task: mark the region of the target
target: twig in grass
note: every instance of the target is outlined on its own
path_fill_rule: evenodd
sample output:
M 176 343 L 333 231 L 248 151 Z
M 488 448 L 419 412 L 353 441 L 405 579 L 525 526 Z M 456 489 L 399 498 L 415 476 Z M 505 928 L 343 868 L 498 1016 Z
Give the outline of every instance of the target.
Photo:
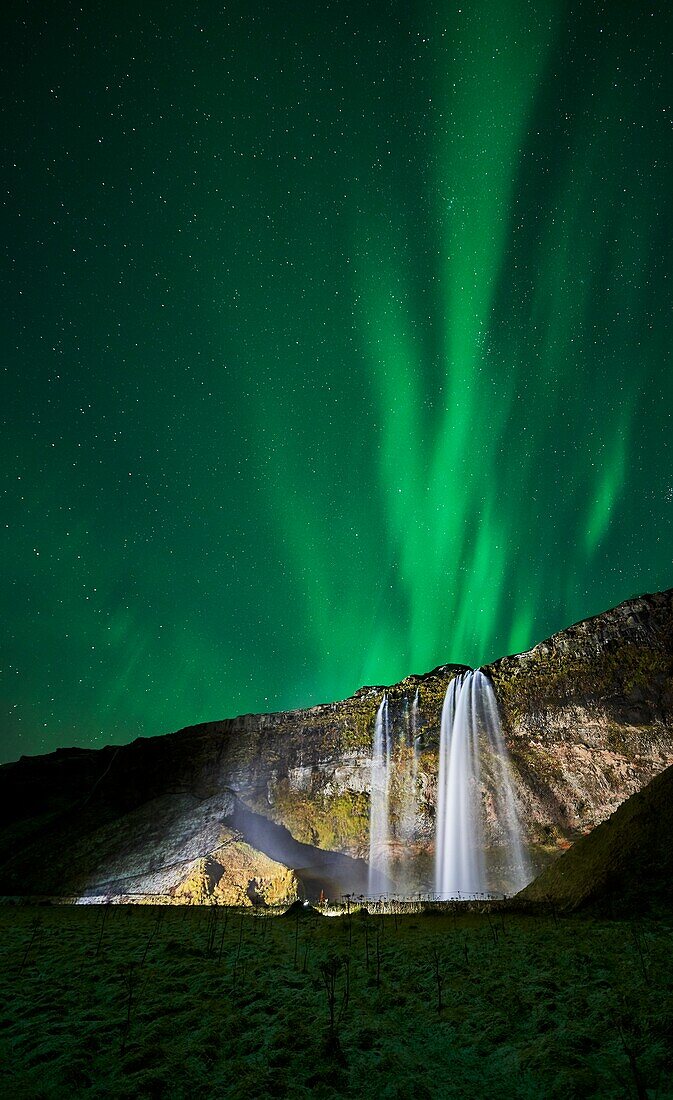
M 302 973 L 306 973 L 311 944 L 311 942 L 315 934 L 316 928 L 316 921 L 312 920 L 310 925 L 309 932 L 306 938 L 305 945 L 302 969 Z
M 620 1019 L 615 1017 L 615 1023 L 623 1049 L 629 1063 L 635 1089 L 638 1100 L 648 1100 L 648 1091 L 645 1086 L 637 1061 L 635 1053 L 631 1045 L 627 1043 Z
M 334 1038 L 344 1013 L 348 1005 L 350 994 L 350 958 L 330 955 L 327 959 L 320 963 L 319 968 L 322 981 L 326 992 L 329 1016 L 328 1035 L 330 1039 Z M 344 973 L 344 982 L 340 1005 L 338 1011 L 336 1007 L 337 997 L 337 986 L 338 976 Z
M 127 996 L 126 999 L 126 1017 L 122 1032 L 121 1047 L 121 1054 L 124 1054 L 130 1029 L 131 1018 L 133 1003 L 133 996 L 136 988 L 137 976 L 135 969 L 135 964 L 132 960 L 125 968 L 122 968 L 122 978 L 126 987 Z
M 639 932 L 635 923 L 636 922 L 631 922 L 630 928 L 632 937 L 639 959 L 642 972 L 646 983 L 649 984 L 649 977 L 645 958 Z
M 365 916 L 364 924 L 365 938 L 365 966 L 367 970 L 369 970 L 369 921 L 368 916 Z
M 225 936 L 226 931 L 228 922 L 228 915 L 229 911 L 228 908 L 225 908 L 225 912 L 223 924 L 220 941 L 218 957 L 218 963 L 220 963 L 222 958 L 223 948 Z
M 376 986 L 380 988 L 381 960 L 381 944 L 382 922 L 380 919 L 377 923 L 375 930 L 376 965 Z
M 241 952 L 244 930 L 244 923 L 243 925 L 244 917 L 242 912 L 240 915 L 239 938 L 233 972 L 233 987 L 235 992 L 237 988 L 238 968 Z
M 558 928 L 557 910 L 554 898 L 551 894 L 547 894 L 546 897 L 547 904 L 552 916 L 555 928 Z
M 164 910 L 160 908 L 157 913 L 157 917 L 148 937 L 140 963 L 140 967 L 144 966 L 148 952 L 155 935 L 158 931 L 164 916 Z
M 488 925 L 493 939 L 494 946 L 497 946 L 498 942 L 498 930 L 495 924 L 492 922 L 490 913 L 488 909 L 486 909 L 486 913 Z
M 101 948 L 105 926 L 111 903 L 109 901 L 104 904 L 101 924 L 100 933 L 95 955 L 96 959 L 98 957 Z
M 214 954 L 214 950 L 217 930 L 218 914 L 216 905 L 212 905 L 209 909 L 208 915 L 207 932 L 207 940 L 205 952 L 206 957 L 210 957 Z
M 346 926 L 349 940 L 349 948 L 352 948 L 352 924 L 351 905 L 351 901 L 354 895 L 346 894 L 344 896 L 346 903 L 347 916 L 346 917 L 347 922 Z
M 437 1008 L 438 1014 L 442 1012 L 443 1006 L 442 991 L 444 979 L 441 970 L 443 958 L 437 946 L 433 946 L 431 950 L 431 956 L 433 964 L 433 970 L 437 991 Z
M 297 908 L 295 915 L 295 931 L 294 952 L 293 965 L 296 969 L 297 964 L 298 948 L 299 918 L 299 908 Z
M 18 976 L 20 976 L 26 963 L 31 949 L 36 939 L 41 926 L 39 919 L 35 919 L 32 926 L 32 933 L 25 950 L 18 972 Z

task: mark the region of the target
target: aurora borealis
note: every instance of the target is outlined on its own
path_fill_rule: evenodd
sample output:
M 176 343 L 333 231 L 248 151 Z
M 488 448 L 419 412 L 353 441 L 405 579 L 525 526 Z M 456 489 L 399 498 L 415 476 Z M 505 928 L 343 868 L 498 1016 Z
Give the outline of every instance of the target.
M 147 6 L 35 5 L 23 0 L 2 13 L 4 46 L 3 329 L 3 760 L 72 743 L 98 745 L 247 711 L 282 709 L 343 697 L 364 683 L 387 683 L 451 660 L 477 666 L 634 595 L 672 585 L 673 501 L 671 334 L 673 147 L 673 17 L 665 4 L 518 2 L 335 4 L 301 7 L 254 3 Z

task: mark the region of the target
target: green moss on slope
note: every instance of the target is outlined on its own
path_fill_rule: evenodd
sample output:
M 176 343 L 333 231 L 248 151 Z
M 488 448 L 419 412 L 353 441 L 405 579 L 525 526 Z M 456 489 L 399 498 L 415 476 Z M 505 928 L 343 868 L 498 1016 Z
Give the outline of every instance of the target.
M 553 901 L 558 907 L 572 909 L 591 904 L 611 909 L 643 911 L 653 907 L 673 905 L 673 768 L 668 768 L 643 789 L 629 798 L 608 820 L 580 839 L 517 897 L 526 901 Z

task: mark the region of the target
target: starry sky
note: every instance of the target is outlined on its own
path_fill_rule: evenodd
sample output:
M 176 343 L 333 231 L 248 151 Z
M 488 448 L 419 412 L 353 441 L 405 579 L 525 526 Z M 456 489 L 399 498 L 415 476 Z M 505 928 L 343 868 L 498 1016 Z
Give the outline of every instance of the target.
M 248 711 L 281 709 L 344 697 L 364 683 L 387 683 L 445 662 L 484 663 L 631 596 L 673 585 L 672 324 L 673 18 L 666 3 L 491 0 L 310 3 L 293 8 L 281 3 L 37 4 L 19 0 L 3 6 L 2 365 L 2 760 L 73 744 L 100 746 Z

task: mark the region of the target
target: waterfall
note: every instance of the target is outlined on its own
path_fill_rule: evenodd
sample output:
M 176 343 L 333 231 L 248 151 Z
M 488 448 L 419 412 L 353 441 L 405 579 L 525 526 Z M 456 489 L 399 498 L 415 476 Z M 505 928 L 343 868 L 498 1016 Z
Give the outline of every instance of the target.
M 413 751 L 413 759 L 415 763 L 413 766 L 417 769 L 419 750 L 419 689 L 416 688 L 408 718 L 408 745 Z
M 529 881 L 532 876 L 523 844 L 510 773 L 509 759 L 501 728 L 496 698 L 490 680 L 477 669 L 454 678 L 448 686 L 443 706 L 441 722 L 436 835 L 436 891 L 441 898 L 483 896 L 494 892 L 515 893 Z M 494 837 L 503 865 L 499 870 L 486 867 L 486 824 Z
M 417 786 L 420 751 L 419 712 L 419 690 L 417 686 L 412 705 L 410 723 L 410 739 L 411 757 L 409 782 L 412 795 L 412 809 L 414 825 L 416 816 L 418 797 Z
M 419 740 L 419 693 L 417 688 L 410 710 L 406 699 L 405 702 L 405 717 L 406 737 L 400 747 L 401 760 L 400 771 L 400 807 L 399 830 L 400 839 L 406 842 L 413 841 L 417 829 L 418 795 L 417 789 L 420 745 Z
M 387 892 L 390 888 L 390 845 L 389 812 L 391 737 L 387 694 L 384 694 L 376 716 L 372 758 L 370 816 L 370 835 L 368 889 L 370 895 Z

